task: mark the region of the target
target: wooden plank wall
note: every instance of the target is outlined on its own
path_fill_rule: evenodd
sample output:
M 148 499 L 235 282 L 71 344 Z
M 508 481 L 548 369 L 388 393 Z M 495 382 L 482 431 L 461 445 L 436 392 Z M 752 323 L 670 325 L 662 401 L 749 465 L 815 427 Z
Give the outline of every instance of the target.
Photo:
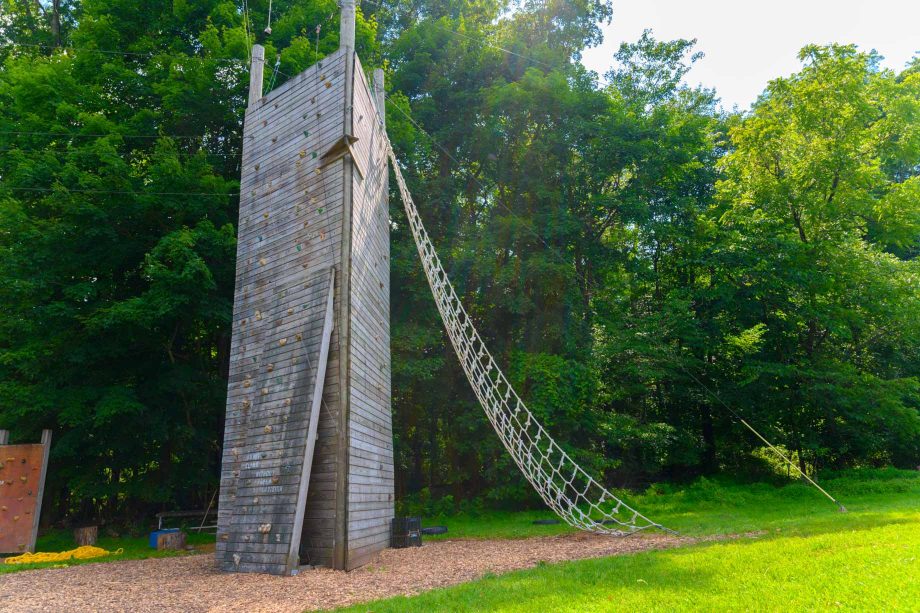
M 317 173 L 320 155 L 343 134 L 345 56 L 339 51 L 263 97 L 247 110 L 245 119 L 234 317 L 218 522 L 218 563 L 225 570 L 283 573 L 289 570 L 289 553 L 305 443 L 329 267 L 340 265 L 343 209 L 343 164 L 335 164 Z M 337 425 L 340 406 L 338 338 L 334 330 L 304 525 L 303 542 L 308 544 L 312 563 L 327 564 L 332 560 L 336 464 L 339 435 Z
M 365 563 L 371 555 L 389 545 L 390 523 L 394 513 L 393 441 L 391 417 L 389 306 L 389 255 L 388 168 L 384 131 L 378 119 L 376 105 L 359 60 L 356 59 L 352 131 L 358 139 L 354 146 L 357 168 L 365 171 L 366 177 L 355 171 L 353 176 L 350 367 L 349 405 L 348 540 L 347 567 L 354 568 Z
M 353 88 L 345 86 L 347 54 L 342 49 L 263 97 L 248 109 L 245 118 L 234 320 L 218 521 L 218 563 L 223 570 L 288 573 L 294 564 L 288 552 L 300 550 L 305 562 L 332 567 L 335 561 L 347 568 L 359 567 L 375 552 L 387 546 L 393 509 L 393 452 L 390 395 L 388 168 L 383 133 L 370 89 L 356 55 Z M 329 266 L 341 267 L 350 263 L 349 274 L 336 275 L 335 302 L 336 315 L 301 543 L 291 543 L 326 292 Z M 341 137 L 348 122 L 358 139 L 353 148 L 356 160 L 342 159 L 320 170 L 320 157 Z M 349 333 L 340 338 L 340 321 L 348 322 Z M 341 300 L 344 286 L 350 300 Z M 349 175 L 351 191 L 343 184 Z

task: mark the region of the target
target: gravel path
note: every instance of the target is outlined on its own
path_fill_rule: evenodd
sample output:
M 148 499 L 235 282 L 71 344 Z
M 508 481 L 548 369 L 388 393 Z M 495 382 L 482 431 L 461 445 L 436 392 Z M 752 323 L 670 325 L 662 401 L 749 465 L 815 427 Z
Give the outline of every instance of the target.
M 25 571 L 0 576 L 0 612 L 128 611 L 135 613 L 170 611 L 193 612 L 245 611 L 251 613 L 299 613 L 306 610 L 335 607 L 397 595 L 409 595 L 435 588 L 473 580 L 488 572 L 497 574 L 534 566 L 540 562 L 555 562 L 672 547 L 693 541 L 664 535 L 644 535 L 623 539 L 583 534 L 513 540 L 459 540 L 430 542 L 419 548 L 385 550 L 371 564 L 349 573 L 322 569 L 305 571 L 294 577 L 221 573 L 215 568 L 213 554 L 83 565 L 68 568 Z

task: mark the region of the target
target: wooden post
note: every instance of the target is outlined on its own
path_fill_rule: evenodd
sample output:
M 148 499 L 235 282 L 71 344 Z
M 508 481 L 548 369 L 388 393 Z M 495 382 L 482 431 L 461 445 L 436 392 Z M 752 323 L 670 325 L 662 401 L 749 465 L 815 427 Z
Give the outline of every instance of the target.
M 9 442 L 9 431 L 7 430 L 0 429 L 0 445 L 7 445 Z
M 262 98 L 263 76 L 265 56 L 265 50 L 263 46 L 259 45 L 254 45 L 252 49 L 252 54 L 250 72 L 249 96 L 248 105 L 251 107 L 256 102 Z
M 341 7 L 340 32 L 340 48 L 344 48 L 349 50 L 354 51 L 355 45 L 356 0 L 341 0 Z
M 379 68 L 374 70 L 373 77 L 373 85 L 375 101 L 379 116 L 381 126 L 385 129 L 386 125 L 385 100 L 384 79 L 384 71 Z

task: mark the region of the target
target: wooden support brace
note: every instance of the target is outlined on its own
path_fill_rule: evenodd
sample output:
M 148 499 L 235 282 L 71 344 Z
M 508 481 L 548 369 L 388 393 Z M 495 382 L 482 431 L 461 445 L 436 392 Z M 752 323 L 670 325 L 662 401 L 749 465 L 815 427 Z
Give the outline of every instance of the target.
M 334 322 L 334 294 L 335 268 L 330 266 L 326 303 L 326 307 L 319 356 L 317 363 L 310 413 L 309 422 L 298 496 L 286 572 L 288 575 L 299 566 L 300 559 L 299 552 L 313 459 L 316 442 L 318 426 L 332 333 Z

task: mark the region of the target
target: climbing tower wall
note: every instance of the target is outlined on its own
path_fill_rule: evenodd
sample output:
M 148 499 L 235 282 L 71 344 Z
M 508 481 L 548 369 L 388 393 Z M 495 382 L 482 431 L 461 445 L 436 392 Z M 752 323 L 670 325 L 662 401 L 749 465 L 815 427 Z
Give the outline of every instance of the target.
M 354 52 L 346 47 L 262 97 L 252 97 L 245 115 L 233 332 L 219 507 L 217 560 L 224 570 L 287 574 L 302 563 L 353 569 L 388 544 L 389 521 L 393 514 L 393 460 L 390 406 L 389 301 L 389 231 L 387 209 L 387 170 L 383 127 L 373 95 Z M 322 340 L 330 278 L 333 282 L 333 328 L 308 488 L 303 488 L 309 421 Z

